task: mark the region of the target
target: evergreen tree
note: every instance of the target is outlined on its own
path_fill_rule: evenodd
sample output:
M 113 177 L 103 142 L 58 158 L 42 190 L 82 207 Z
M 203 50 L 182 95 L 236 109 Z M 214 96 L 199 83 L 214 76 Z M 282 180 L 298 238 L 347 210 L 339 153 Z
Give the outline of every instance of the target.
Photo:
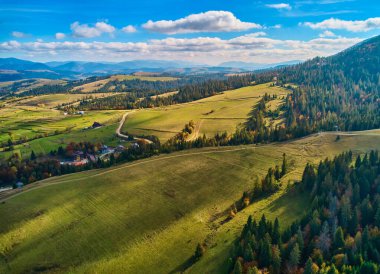
M 344 236 L 342 228 L 339 226 L 336 230 L 334 238 L 334 248 L 337 249 L 343 248 L 345 243 L 344 238 Z
M 282 172 L 281 173 L 283 177 L 288 171 L 288 165 L 286 157 L 286 155 L 287 154 L 283 153 L 282 169 Z
M 303 274 L 314 274 L 313 267 L 313 262 L 311 258 L 309 258 L 306 263 Z
M 242 274 L 243 272 L 242 266 L 240 260 L 236 260 L 236 262 L 233 270 L 233 274 Z
M 35 161 L 37 157 L 36 156 L 34 151 L 32 150 L 30 158 L 33 162 L 34 159 Z
M 200 259 L 203 256 L 205 251 L 203 246 L 199 243 L 198 242 L 194 256 L 196 260 Z
M 290 253 L 289 260 L 289 264 L 292 268 L 296 268 L 298 265 L 300 261 L 300 250 L 297 242 L 292 249 Z

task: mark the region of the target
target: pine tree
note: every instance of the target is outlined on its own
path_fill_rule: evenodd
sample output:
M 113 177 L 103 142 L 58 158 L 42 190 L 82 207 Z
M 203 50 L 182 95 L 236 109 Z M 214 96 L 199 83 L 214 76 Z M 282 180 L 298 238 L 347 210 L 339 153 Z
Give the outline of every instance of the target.
M 315 273 L 313 271 L 313 262 L 311 258 L 309 258 L 306 263 L 303 274 L 311 274 Z
M 339 226 L 336 231 L 335 233 L 334 240 L 334 248 L 337 249 L 343 248 L 345 243 L 344 238 L 344 236 L 342 228 Z
M 272 256 L 271 271 L 269 271 L 273 274 L 279 274 L 281 271 L 281 253 L 277 245 L 274 245 L 272 248 Z
M 274 223 L 274 225 L 272 237 L 272 244 L 280 245 L 281 243 L 280 227 L 279 222 L 277 216 Z
M 292 249 L 290 253 L 289 260 L 289 262 L 290 266 L 296 268 L 298 265 L 300 261 L 300 252 L 299 247 L 297 242 Z
M 32 161 L 36 159 L 37 158 L 34 151 L 32 150 L 30 158 Z
M 203 246 L 199 243 L 198 242 L 194 256 L 196 260 L 200 259 L 203 256 L 205 251 Z
M 233 270 L 233 274 L 242 274 L 243 272 L 242 266 L 240 261 L 241 260 L 237 259 Z
M 282 167 L 282 171 L 281 175 L 284 176 L 288 171 L 288 165 L 286 157 L 286 155 L 284 152 L 283 157 Z

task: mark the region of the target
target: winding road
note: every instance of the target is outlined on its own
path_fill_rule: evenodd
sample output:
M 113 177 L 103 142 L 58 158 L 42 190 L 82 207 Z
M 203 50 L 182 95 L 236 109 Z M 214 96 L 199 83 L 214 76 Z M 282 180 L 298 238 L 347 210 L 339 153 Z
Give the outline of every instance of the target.
M 133 112 L 133 111 L 129 112 L 126 112 L 123 116 L 121 120 L 117 129 L 116 130 L 116 135 L 120 138 L 124 139 L 128 139 L 130 137 L 122 133 L 121 132 L 122 127 L 125 122 L 126 119 L 129 114 Z M 143 138 L 133 137 L 133 139 L 137 141 L 138 140 L 142 140 L 149 144 L 150 144 L 154 143 L 150 140 Z

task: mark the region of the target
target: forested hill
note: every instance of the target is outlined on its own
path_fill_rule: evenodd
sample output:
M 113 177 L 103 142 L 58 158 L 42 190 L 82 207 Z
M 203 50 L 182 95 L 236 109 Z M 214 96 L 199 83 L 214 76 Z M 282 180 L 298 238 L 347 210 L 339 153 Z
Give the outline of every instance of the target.
M 330 130 L 337 128 L 344 130 L 360 130 L 380 127 L 380 35 L 365 41 L 331 57 L 323 58 L 318 57 L 304 63 L 272 72 L 277 76 L 278 84 L 295 84 L 294 93 L 288 98 L 286 119 L 288 128 L 297 127 L 309 132 L 321 129 Z
M 380 36 L 375 37 L 358 44 L 344 51 L 332 56 L 324 58 L 318 57 L 303 63 L 297 65 L 284 68 L 280 76 L 279 80 L 286 80 L 304 86 L 308 86 L 344 89 L 352 89 L 356 91 L 360 91 L 370 93 L 379 92 L 380 88 Z

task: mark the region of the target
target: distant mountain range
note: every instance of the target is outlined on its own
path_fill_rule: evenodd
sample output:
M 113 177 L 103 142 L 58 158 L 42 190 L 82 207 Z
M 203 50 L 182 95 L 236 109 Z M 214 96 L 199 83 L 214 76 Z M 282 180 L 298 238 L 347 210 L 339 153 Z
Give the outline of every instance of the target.
M 154 60 L 135 60 L 115 63 L 109 62 L 94 62 L 72 61 L 60 62 L 62 61 L 54 61 L 45 63 L 35 62 L 13 58 L 0 58 L 0 81 L 5 81 L 36 78 L 60 79 L 64 78 L 69 79 L 76 79 L 86 77 L 122 73 L 131 73 L 140 71 L 151 72 L 164 72 L 182 74 L 226 73 L 232 73 L 243 72 L 276 67 L 295 64 L 302 61 L 291 61 L 283 63 L 267 64 L 250 63 L 237 61 L 225 62 L 216 66 L 212 66 L 190 62 L 180 61 Z

